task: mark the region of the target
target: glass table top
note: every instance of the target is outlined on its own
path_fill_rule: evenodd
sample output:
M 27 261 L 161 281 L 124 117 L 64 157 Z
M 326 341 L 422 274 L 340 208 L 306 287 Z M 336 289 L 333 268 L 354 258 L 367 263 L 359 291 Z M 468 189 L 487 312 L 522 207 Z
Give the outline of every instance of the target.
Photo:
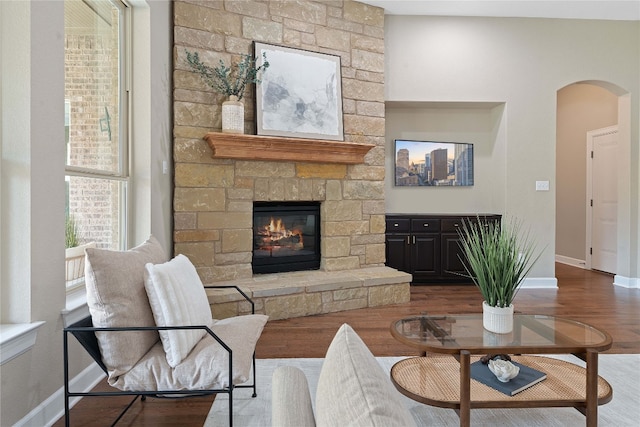
M 512 333 L 498 334 L 485 330 L 482 325 L 482 313 L 470 314 L 424 315 L 405 318 L 395 321 L 391 325 L 391 333 L 399 341 L 425 351 L 453 354 L 465 349 L 471 352 L 506 353 L 578 353 L 591 349 L 603 351 L 611 347 L 612 341 L 609 334 L 582 322 L 552 316 L 542 315 L 514 314 L 514 325 Z

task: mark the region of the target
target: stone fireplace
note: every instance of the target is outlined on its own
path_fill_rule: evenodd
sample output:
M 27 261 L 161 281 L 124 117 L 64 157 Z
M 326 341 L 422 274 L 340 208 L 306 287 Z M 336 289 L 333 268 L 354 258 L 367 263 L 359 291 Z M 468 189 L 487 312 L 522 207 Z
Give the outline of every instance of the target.
M 385 214 L 384 191 L 385 162 L 384 113 L 384 11 L 353 1 L 245 2 L 205 2 L 191 0 L 174 2 L 174 38 L 176 59 L 174 65 L 174 252 L 184 254 L 191 259 L 204 283 L 236 284 L 256 299 L 256 310 L 277 318 L 289 317 L 409 301 L 410 276 L 385 267 Z M 189 70 L 184 57 L 186 48 L 213 62 L 237 60 L 237 54 L 250 52 L 253 40 L 336 54 L 341 57 L 344 142 L 255 136 L 253 92 L 246 94 L 246 135 L 219 134 L 221 98 Z M 314 202 L 320 206 L 320 260 L 317 270 L 253 274 L 254 205 L 275 202 Z M 210 298 L 215 316 L 223 316 L 249 311 L 249 307 L 230 293 L 212 292 Z
M 319 269 L 321 257 L 320 246 L 321 233 L 320 226 L 320 204 L 316 202 L 254 202 L 253 211 L 253 230 L 252 269 L 254 274 L 277 273 L 281 272 L 315 270 Z

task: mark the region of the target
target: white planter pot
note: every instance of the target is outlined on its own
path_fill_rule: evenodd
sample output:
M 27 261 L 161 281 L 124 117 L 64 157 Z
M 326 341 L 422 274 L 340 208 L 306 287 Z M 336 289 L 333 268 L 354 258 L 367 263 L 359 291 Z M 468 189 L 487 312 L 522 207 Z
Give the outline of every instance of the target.
M 228 101 L 223 102 L 222 107 L 222 133 L 229 133 L 244 134 L 244 104 L 237 99 L 237 96 L 230 96 Z
M 488 331 L 500 334 L 504 334 L 512 332 L 513 328 L 513 318 L 514 308 L 512 303 L 509 307 L 502 308 L 489 306 L 484 300 L 483 302 L 483 327 Z
M 85 249 L 97 247 L 95 242 L 91 242 L 83 245 L 65 249 L 65 254 L 66 278 L 67 286 L 78 281 L 82 281 L 84 277 L 85 255 Z

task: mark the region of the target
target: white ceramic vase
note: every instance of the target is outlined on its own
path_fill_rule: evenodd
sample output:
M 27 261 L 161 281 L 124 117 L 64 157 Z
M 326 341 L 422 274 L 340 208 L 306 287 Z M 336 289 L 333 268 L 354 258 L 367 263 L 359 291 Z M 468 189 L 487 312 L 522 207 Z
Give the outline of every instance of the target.
M 237 96 L 231 95 L 228 101 L 223 102 L 222 107 L 222 133 L 229 133 L 244 134 L 244 103 L 238 101 Z
M 500 334 L 504 334 L 512 332 L 513 328 L 513 320 L 514 306 L 512 304 L 505 308 L 497 307 L 493 307 L 487 304 L 486 301 L 483 301 L 483 327 L 488 331 Z

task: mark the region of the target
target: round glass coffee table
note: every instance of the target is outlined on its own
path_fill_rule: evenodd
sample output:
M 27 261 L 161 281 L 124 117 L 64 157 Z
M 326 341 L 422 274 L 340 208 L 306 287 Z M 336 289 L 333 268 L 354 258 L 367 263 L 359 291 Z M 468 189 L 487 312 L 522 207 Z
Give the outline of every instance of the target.
M 423 356 L 405 359 L 394 365 L 391 371 L 391 380 L 400 392 L 417 401 L 434 406 L 456 409 L 460 413 L 460 426 L 470 426 L 470 408 L 522 408 L 570 406 L 585 414 L 587 426 L 597 426 L 597 406 L 609 402 L 612 397 L 612 388 L 604 379 L 598 376 L 598 352 L 608 350 L 612 344 L 611 335 L 585 323 L 568 319 L 544 315 L 515 314 L 513 332 L 506 334 L 495 334 L 482 328 L 482 314 L 450 314 L 445 315 L 422 315 L 400 319 L 391 323 L 391 333 L 398 341 L 418 349 Z M 510 354 L 514 361 L 537 369 L 547 374 L 545 380 L 512 396 L 507 395 L 481 383 L 471 380 L 471 363 L 485 354 Z M 586 362 L 586 368 L 562 360 L 529 354 L 573 354 Z M 447 354 L 455 357 L 435 356 L 427 353 Z

